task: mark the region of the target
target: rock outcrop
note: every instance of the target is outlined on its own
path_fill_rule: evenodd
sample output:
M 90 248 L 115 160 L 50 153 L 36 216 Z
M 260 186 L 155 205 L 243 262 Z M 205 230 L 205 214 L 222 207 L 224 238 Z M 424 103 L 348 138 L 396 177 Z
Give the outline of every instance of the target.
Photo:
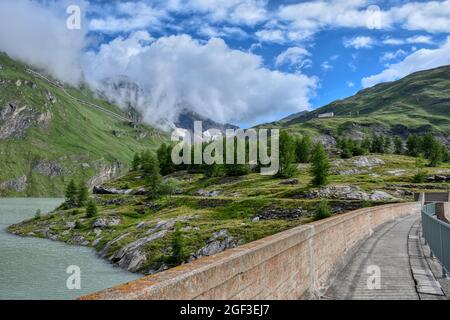
M 32 170 L 33 172 L 42 174 L 51 178 L 58 176 L 63 176 L 64 174 L 64 169 L 61 165 L 54 161 L 48 160 L 40 160 L 33 168 Z
M 110 180 L 118 176 L 122 170 L 123 169 L 123 165 L 119 162 L 115 161 L 117 162 L 115 162 L 111 164 L 102 162 L 100 163 L 96 163 L 94 166 L 97 173 L 97 174 L 90 178 L 87 184 L 92 188 L 95 186 L 98 186 L 109 180 Z
M 42 127 L 46 127 L 49 123 L 52 117 L 51 111 L 44 112 L 40 112 L 29 106 L 23 106 L 18 102 L 11 102 L 4 106 L 0 110 L 0 139 L 15 138 L 20 138 L 24 136 L 28 128 L 34 125 Z
M 144 246 L 151 242 L 155 240 L 163 237 L 167 234 L 168 230 L 161 230 L 161 231 L 154 233 L 147 237 L 139 239 L 125 246 L 121 249 L 116 252 L 110 259 L 112 261 L 118 264 L 118 266 L 132 272 L 138 271 L 146 260 L 146 254 L 144 248 Z
M 327 199 L 351 200 L 376 201 L 385 201 L 393 200 L 397 199 L 385 191 L 376 190 L 370 193 L 363 191 L 360 187 L 356 186 L 346 185 L 334 185 L 311 191 L 303 196 L 303 198 L 312 199 L 324 198 Z
M 7 189 L 12 190 L 18 192 L 22 192 L 26 190 L 27 184 L 27 177 L 24 175 L 17 178 L 2 182 L 1 184 L 0 182 L 0 189 Z
M 206 256 L 210 256 L 228 249 L 237 247 L 239 245 L 239 241 L 228 232 L 230 231 L 223 229 L 213 234 L 208 240 L 206 245 L 200 249 L 193 255 L 189 258 L 189 262 L 190 261 Z

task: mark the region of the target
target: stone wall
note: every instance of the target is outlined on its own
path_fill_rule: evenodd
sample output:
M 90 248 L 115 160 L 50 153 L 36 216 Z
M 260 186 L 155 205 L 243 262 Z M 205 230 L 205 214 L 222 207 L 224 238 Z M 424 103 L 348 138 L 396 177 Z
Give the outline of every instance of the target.
M 395 204 L 362 209 L 291 229 L 281 233 L 208 257 L 203 258 L 181 266 L 125 284 L 80 298 L 83 299 L 248 299 L 289 299 L 314 298 L 323 293 L 335 273 L 343 266 L 353 250 L 380 225 L 397 218 L 408 214 L 420 212 L 420 202 L 415 203 Z

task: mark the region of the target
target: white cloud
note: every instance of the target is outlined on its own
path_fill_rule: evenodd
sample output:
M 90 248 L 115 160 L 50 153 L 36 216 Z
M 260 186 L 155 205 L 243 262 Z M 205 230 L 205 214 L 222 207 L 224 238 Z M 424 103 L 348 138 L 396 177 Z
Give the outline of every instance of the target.
M 300 69 L 305 67 L 309 67 L 312 65 L 312 61 L 308 57 L 312 56 L 305 48 L 299 47 L 291 47 L 280 53 L 276 58 L 275 65 L 278 67 L 287 64 L 290 66 L 294 66 Z
M 169 1 L 167 8 L 172 11 L 180 13 L 196 13 L 205 15 L 205 18 L 210 22 L 226 22 L 235 25 L 243 25 L 252 26 L 266 21 L 268 17 L 267 4 L 267 0 L 188 0 L 186 1 Z
M 89 53 L 85 62 L 89 82 L 101 87 L 103 78 L 113 78 L 124 74 L 133 82 L 138 84 L 142 90 L 142 94 L 137 101 L 136 107 L 141 110 L 146 121 L 156 124 L 161 117 L 173 121 L 181 108 L 187 107 L 194 111 L 217 121 L 228 122 L 250 121 L 260 114 L 268 115 L 280 112 L 295 112 L 310 107 L 309 99 L 314 93 L 317 83 L 316 79 L 300 74 L 289 74 L 267 69 L 263 66 L 262 58 L 253 54 L 230 49 L 222 39 L 213 38 L 206 42 L 199 42 L 186 35 L 163 37 L 151 43 L 142 43 L 142 39 L 147 41 L 150 37 L 145 31 L 126 38 L 120 38 L 102 46 L 98 53 Z
M 433 33 L 440 33 L 438 32 L 448 33 L 450 29 L 450 0 L 444 1 L 436 1 L 414 2 L 407 3 L 402 6 L 393 8 L 389 11 L 390 19 L 400 24 L 404 29 L 411 30 L 421 30 Z
M 384 39 L 382 43 L 386 45 L 395 45 L 416 44 L 433 44 L 434 42 L 432 37 L 431 36 L 421 35 L 416 35 L 418 36 L 414 36 L 407 38 L 393 38 L 389 37 Z
M 347 85 L 349 88 L 353 88 L 355 85 L 352 81 L 348 81 L 347 84 Z
M 353 38 L 347 39 L 344 40 L 344 45 L 346 48 L 363 49 L 367 49 L 371 48 L 375 45 L 376 41 L 371 37 L 367 36 L 358 36 Z
M 330 63 L 329 61 L 325 61 L 321 64 L 321 68 L 325 71 L 327 71 L 333 69 L 333 67 Z
M 56 3 L 52 2 L 46 5 L 34 1 L 24 0 L 16 0 L 14 1 L 0 1 L 0 50 L 5 52 L 12 57 L 45 70 L 54 77 L 72 84 L 76 84 L 82 79 L 82 73 L 80 65 L 80 54 L 85 45 L 85 30 L 69 30 L 66 26 L 66 20 L 68 16 L 66 13 L 67 1 Z M 70 1 L 71 4 L 77 3 L 84 8 L 85 3 L 78 1 Z
M 394 52 L 388 52 L 384 53 L 382 57 L 380 58 L 380 62 L 385 62 L 397 59 L 403 57 L 407 55 L 407 52 L 401 49 L 398 50 Z
M 112 32 L 125 32 L 150 27 L 159 28 L 161 25 L 163 20 L 168 18 L 166 11 L 162 8 L 158 8 L 143 2 L 119 2 L 115 4 L 114 10 L 112 15 L 106 17 L 91 19 L 89 29 L 93 31 Z
M 398 27 L 408 30 L 423 31 L 434 33 L 448 33 L 450 29 L 450 0 L 442 1 L 407 2 L 383 10 L 378 7 L 372 5 L 375 1 L 361 0 L 347 0 L 349 1 L 335 0 L 326 1 L 320 0 L 315 1 L 306 1 L 299 3 L 280 6 L 279 10 L 275 14 L 277 22 L 282 25 L 291 32 L 298 32 L 303 33 L 307 32 L 311 35 L 323 30 L 342 28 L 349 28 L 353 29 L 358 28 L 388 30 Z M 286 36 L 285 41 L 289 40 Z
M 421 49 L 416 51 L 408 56 L 402 61 L 398 63 L 390 65 L 381 73 L 367 77 L 362 80 L 362 85 L 365 87 L 370 87 L 378 83 L 396 80 L 406 76 L 411 73 L 450 64 L 450 37 L 448 37 L 445 43 L 438 49 Z

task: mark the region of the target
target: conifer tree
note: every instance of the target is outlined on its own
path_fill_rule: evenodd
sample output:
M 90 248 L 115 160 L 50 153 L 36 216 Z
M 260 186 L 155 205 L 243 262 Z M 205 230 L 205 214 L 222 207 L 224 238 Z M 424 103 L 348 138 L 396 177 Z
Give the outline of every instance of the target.
M 312 184 L 319 187 L 327 184 L 329 173 L 330 168 L 330 164 L 328 156 L 325 149 L 321 143 L 317 143 L 314 148 L 311 160 L 312 165 L 311 166 L 311 173 L 313 176 Z

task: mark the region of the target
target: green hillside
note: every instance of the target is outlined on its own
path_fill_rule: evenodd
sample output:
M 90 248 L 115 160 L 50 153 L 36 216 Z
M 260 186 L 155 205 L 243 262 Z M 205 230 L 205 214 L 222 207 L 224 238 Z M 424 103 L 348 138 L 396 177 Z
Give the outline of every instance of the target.
M 27 66 L 19 63 L 0 53 L 0 196 L 57 196 L 62 194 L 65 185 L 70 178 L 87 181 L 91 185 L 102 182 L 125 171 L 135 151 L 147 148 L 155 148 L 166 138 L 161 132 L 145 125 L 136 125 L 126 120 L 126 116 L 116 107 L 96 98 L 89 90 L 64 87 L 54 81 L 50 82 L 30 71 Z
M 442 140 L 450 144 L 450 66 L 447 66 L 412 74 L 398 81 L 380 84 L 368 89 L 362 90 L 355 95 L 346 99 L 336 101 L 328 105 L 290 120 L 286 123 L 279 122 L 274 124 L 291 129 L 295 132 L 326 133 L 333 135 L 342 134 L 354 135 L 355 131 L 384 133 L 405 137 L 412 133 L 417 134 L 423 134 L 427 132 L 433 132 Z M 334 112 L 335 118 L 318 119 L 318 114 Z

